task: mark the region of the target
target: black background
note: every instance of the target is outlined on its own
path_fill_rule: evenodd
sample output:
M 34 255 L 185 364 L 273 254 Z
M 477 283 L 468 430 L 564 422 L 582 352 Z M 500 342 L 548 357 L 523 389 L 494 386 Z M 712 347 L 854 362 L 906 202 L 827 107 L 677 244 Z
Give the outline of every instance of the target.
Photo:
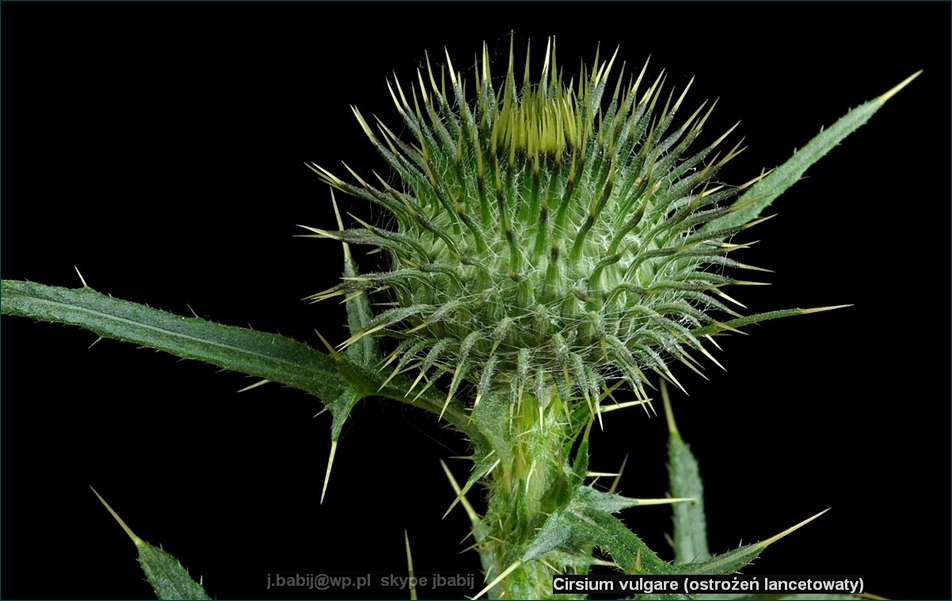
M 702 463 L 712 551 L 766 538 L 830 506 L 833 511 L 767 550 L 748 574 L 862 574 L 870 591 L 891 598 L 949 598 L 948 186 L 949 174 L 949 3 L 338 4 L 326 3 L 2 3 L 2 276 L 64 286 L 78 286 L 74 264 L 96 290 L 168 310 L 278 332 L 320 346 L 315 327 L 334 342 L 344 339 L 343 310 L 333 303 L 309 305 L 298 299 L 331 286 L 340 273 L 340 249 L 331 242 L 294 238 L 297 223 L 334 229 L 327 188 L 303 164 L 310 160 L 344 175 L 341 159 L 363 174 L 385 171 L 348 107 L 399 126 L 385 83 L 394 71 L 407 83 L 427 51 L 441 65 L 444 45 L 465 76 L 485 39 L 502 72 L 512 30 L 519 49 L 531 38 L 537 61 L 547 35 L 557 35 L 559 59 L 568 74 L 593 58 L 598 41 L 638 69 L 649 54 L 651 75 L 664 68 L 679 91 L 696 74 L 689 105 L 720 98 L 706 131 L 709 141 L 741 119 L 733 138 L 750 146 L 721 175 L 738 184 L 777 164 L 849 109 L 884 92 L 919 68 L 926 72 L 816 166 L 774 206 L 779 217 L 751 231 L 748 261 L 778 271 L 765 277 L 773 286 L 733 290 L 751 311 L 855 303 L 847 310 L 768 323 L 722 341 L 725 374 L 711 367 L 708 383 L 685 369 L 675 372 L 692 395 L 675 398 L 679 426 Z M 467 475 L 466 444 L 432 417 L 392 402 L 361 402 L 343 432 L 327 499 L 318 504 L 329 447 L 329 416 L 306 394 L 272 385 L 237 394 L 252 379 L 115 342 L 73 328 L 2 318 L 2 595 L 6 598 L 150 598 L 129 541 L 88 489 L 94 485 L 139 536 L 177 555 L 217 598 L 293 598 L 294 591 L 265 591 L 268 573 L 405 569 L 403 530 L 408 531 L 417 570 L 479 571 L 475 552 L 460 553 L 469 525 L 461 511 L 440 520 L 454 496 L 437 461 L 447 459 L 459 480 Z M 593 443 L 592 469 L 612 472 L 629 456 L 620 491 L 634 497 L 656 497 L 666 493 L 663 421 L 634 410 L 609 416 Z M 628 509 L 626 521 L 667 558 L 668 508 Z M 380 216 L 348 198 L 341 208 L 364 217 Z

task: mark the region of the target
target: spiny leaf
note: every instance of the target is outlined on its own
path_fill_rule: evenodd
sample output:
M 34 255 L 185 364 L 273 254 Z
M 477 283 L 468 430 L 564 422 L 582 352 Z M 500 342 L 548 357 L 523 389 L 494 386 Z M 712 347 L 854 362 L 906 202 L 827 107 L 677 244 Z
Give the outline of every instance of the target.
M 702 233 L 744 225 L 754 219 L 782 193 L 802 178 L 807 169 L 815 163 L 850 134 L 868 121 L 883 104 L 923 72 L 918 71 L 884 94 L 853 109 L 828 128 L 823 130 L 805 146 L 796 152 L 782 165 L 749 189 L 746 193 L 735 201 L 735 205 L 739 205 L 754 197 L 761 197 L 758 201 L 742 209 L 710 222 L 701 229 Z
M 724 322 L 714 322 L 713 324 L 692 330 L 692 334 L 697 337 L 713 334 L 725 331 L 731 331 L 735 333 L 744 334 L 738 328 L 769 320 L 792 316 L 804 315 L 831 310 L 834 310 L 853 306 L 849 304 L 833 306 L 803 309 L 789 309 L 766 312 L 738 318 Z
M 476 452 L 473 458 L 474 465 L 471 474 L 463 488 L 457 491 L 457 496 L 443 515 L 444 519 L 459 502 L 466 503 L 465 495 L 476 483 L 483 479 L 497 467 L 500 461 L 491 451 L 486 451 L 481 447 L 477 447 Z M 467 511 L 471 518 L 475 515 L 470 508 Z
M 660 558 L 636 535 L 611 513 L 642 504 L 640 500 L 627 498 L 614 494 L 601 492 L 581 484 L 576 484 L 569 502 L 551 513 L 521 556 L 523 562 L 532 561 L 552 551 L 561 551 L 569 554 L 583 552 L 590 557 L 592 546 L 597 546 L 610 555 L 622 570 L 628 573 L 666 574 L 672 572 L 672 567 Z
M 696 499 L 691 503 L 676 504 L 673 508 L 674 524 L 673 539 L 676 564 L 707 561 L 711 556 L 708 546 L 703 496 L 703 485 L 701 480 L 697 461 L 681 437 L 675 424 L 666 384 L 662 378 L 660 385 L 660 389 L 669 431 L 669 441 L 668 445 L 670 494 L 674 497 L 689 497 Z
M 132 540 L 136 546 L 139 553 L 139 562 L 158 599 L 163 600 L 197 599 L 208 600 L 212 599 L 204 590 L 200 584 L 191 579 L 187 571 L 176 558 L 159 548 L 154 547 L 136 536 L 118 515 L 99 494 L 96 490 L 90 487 L 100 501 Z
M 302 343 L 278 335 L 219 324 L 197 318 L 189 318 L 104 295 L 90 288 L 68 289 L 17 281 L 3 280 L 1 285 L 2 313 L 79 326 L 97 333 L 101 338 L 111 338 L 157 349 L 183 358 L 197 360 L 303 390 L 320 398 L 332 414 L 331 439 L 336 440 L 350 411 L 357 402 L 375 391 L 373 379 L 356 369 L 345 369 L 351 364 L 338 356 L 337 360 Z
M 247 374 L 303 390 L 322 398 L 334 398 L 353 384 L 342 376 L 333 359 L 307 345 L 285 337 L 244 328 L 223 325 L 197 318 L 189 318 L 104 295 L 90 288 L 71 289 L 3 279 L 0 289 L 3 314 L 22 316 L 82 327 L 101 336 L 161 350 L 182 358 L 202 361 L 229 370 Z
M 697 575 L 733 574 L 756 559 L 766 547 L 816 519 L 828 511 L 828 508 L 770 538 L 760 542 L 744 546 L 729 552 L 711 558 L 706 561 L 681 564 L 675 567 L 675 573 Z
M 443 409 L 443 396 L 433 391 L 410 400 L 403 395 L 410 386 L 406 378 L 398 376 L 381 388 L 384 378 L 379 370 L 362 362 L 356 363 L 346 354 L 333 357 L 286 337 L 182 316 L 104 295 L 88 287 L 70 289 L 4 279 L 0 284 L 1 313 L 82 327 L 104 337 L 160 350 L 182 358 L 202 361 L 229 370 L 243 373 L 308 392 L 321 399 L 332 414 L 331 439 L 336 440 L 354 405 L 361 399 L 374 395 L 409 403 L 437 414 Z M 463 410 L 451 403 L 443 417 L 478 444 L 483 444 L 485 439 Z
M 353 336 L 369 328 L 369 324 L 373 318 L 373 313 L 368 296 L 363 294 L 349 296 L 345 303 L 350 334 Z M 379 342 L 370 337 L 364 337 L 346 350 L 347 355 L 354 361 L 366 366 L 376 365 L 382 358 Z M 352 278 L 358 276 L 358 271 L 356 263 L 351 255 L 349 246 L 346 242 L 342 242 L 344 258 L 344 278 Z M 331 188 L 331 196 L 336 219 L 340 230 L 344 229 L 334 193 Z

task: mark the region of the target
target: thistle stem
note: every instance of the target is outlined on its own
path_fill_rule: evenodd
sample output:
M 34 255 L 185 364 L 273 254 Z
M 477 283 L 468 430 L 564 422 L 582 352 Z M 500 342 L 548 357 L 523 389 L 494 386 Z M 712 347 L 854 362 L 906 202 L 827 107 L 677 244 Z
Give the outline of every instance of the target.
M 535 395 L 523 392 L 509 405 L 512 411 L 498 411 L 497 431 L 508 433 L 502 439 L 507 447 L 497 451 L 503 459 L 488 480 L 489 505 L 484 520 L 488 533 L 480 549 L 485 565 L 490 566 L 487 575 L 487 583 L 520 561 L 528 546 L 551 513 L 569 502 L 569 489 L 563 465 L 575 431 L 571 424 L 563 403 L 553 388 L 548 388 L 541 402 Z M 562 598 L 552 595 L 552 578 L 557 562 L 547 562 L 541 559 L 522 563 L 488 591 L 490 599 L 535 599 Z

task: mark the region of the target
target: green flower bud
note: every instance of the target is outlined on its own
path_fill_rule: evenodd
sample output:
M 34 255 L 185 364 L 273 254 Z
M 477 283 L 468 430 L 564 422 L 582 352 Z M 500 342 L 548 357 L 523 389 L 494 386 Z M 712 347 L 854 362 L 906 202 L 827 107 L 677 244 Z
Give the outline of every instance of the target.
M 616 56 L 584 68 L 576 81 L 564 82 L 550 41 L 537 82 L 531 78 L 528 51 L 522 83 L 517 85 L 512 49 L 504 80 L 498 86 L 492 78 L 487 47 L 476 64 L 475 102 L 467 96 L 466 84 L 447 55 L 446 66 L 435 73 L 430 60 L 408 88 L 396 80 L 387 85 L 411 139 L 403 140 L 379 120 L 376 133 L 357 109 L 353 109 L 361 127 L 401 182 L 394 186 L 378 175 L 375 185 L 348 169 L 359 184 L 350 184 L 315 165 L 314 169 L 334 188 L 382 207 L 396 218 L 392 230 L 361 222 L 362 228 L 318 234 L 347 243 L 377 246 L 389 253 L 391 269 L 344 279 L 339 286 L 315 297 L 379 293 L 389 305 L 347 345 L 366 335 L 388 335 L 401 340 L 389 358 L 396 370 L 417 369 L 431 377 L 438 369 L 450 374 L 449 399 L 464 380 L 476 385 L 477 399 L 493 391 L 514 395 L 556 388 L 563 400 L 579 394 L 591 403 L 612 380 L 625 380 L 640 398 L 645 398 L 646 371 L 655 371 L 674 381 L 667 364 L 672 361 L 693 362 L 692 350 L 709 356 L 699 329 L 718 323 L 713 314 L 729 312 L 721 287 L 737 282 L 723 269 L 746 266 L 727 256 L 741 246 L 724 241 L 750 224 L 725 228 L 707 225 L 741 207 L 726 204 L 744 187 L 715 182 L 720 169 L 742 149 L 718 150 L 727 134 L 689 154 L 710 112 L 702 107 L 682 119 L 681 106 L 690 84 L 677 95 L 663 92 L 664 76 L 646 80 L 647 65 L 634 76 L 609 80 Z

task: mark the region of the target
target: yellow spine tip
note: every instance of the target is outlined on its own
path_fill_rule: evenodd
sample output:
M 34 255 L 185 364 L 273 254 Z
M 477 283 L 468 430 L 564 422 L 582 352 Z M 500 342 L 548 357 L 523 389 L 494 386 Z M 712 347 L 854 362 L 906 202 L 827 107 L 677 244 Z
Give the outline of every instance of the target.
M 89 288 L 89 287 L 77 266 L 74 265 L 74 269 L 75 269 L 78 276 L 81 281 L 83 288 Z
M 322 504 L 325 496 L 336 452 L 338 441 L 336 440 L 331 440 L 331 449 L 327 465 L 320 502 Z
M 881 104 L 883 104 L 923 73 L 923 70 L 919 70 L 885 93 L 876 99 Z
M 764 548 L 786 536 L 818 518 L 830 510 L 832 508 L 828 508 L 820 512 L 811 517 L 764 541 L 760 543 Z
M 107 510 L 123 529 L 137 547 L 144 543 L 139 537 L 138 538 L 119 516 L 95 489 L 91 485 L 90 488 Z
M 801 310 L 802 314 L 808 314 L 821 312 L 840 309 L 846 308 L 854 306 L 853 304 L 844 304 L 842 305 L 820 307 L 804 309 Z

